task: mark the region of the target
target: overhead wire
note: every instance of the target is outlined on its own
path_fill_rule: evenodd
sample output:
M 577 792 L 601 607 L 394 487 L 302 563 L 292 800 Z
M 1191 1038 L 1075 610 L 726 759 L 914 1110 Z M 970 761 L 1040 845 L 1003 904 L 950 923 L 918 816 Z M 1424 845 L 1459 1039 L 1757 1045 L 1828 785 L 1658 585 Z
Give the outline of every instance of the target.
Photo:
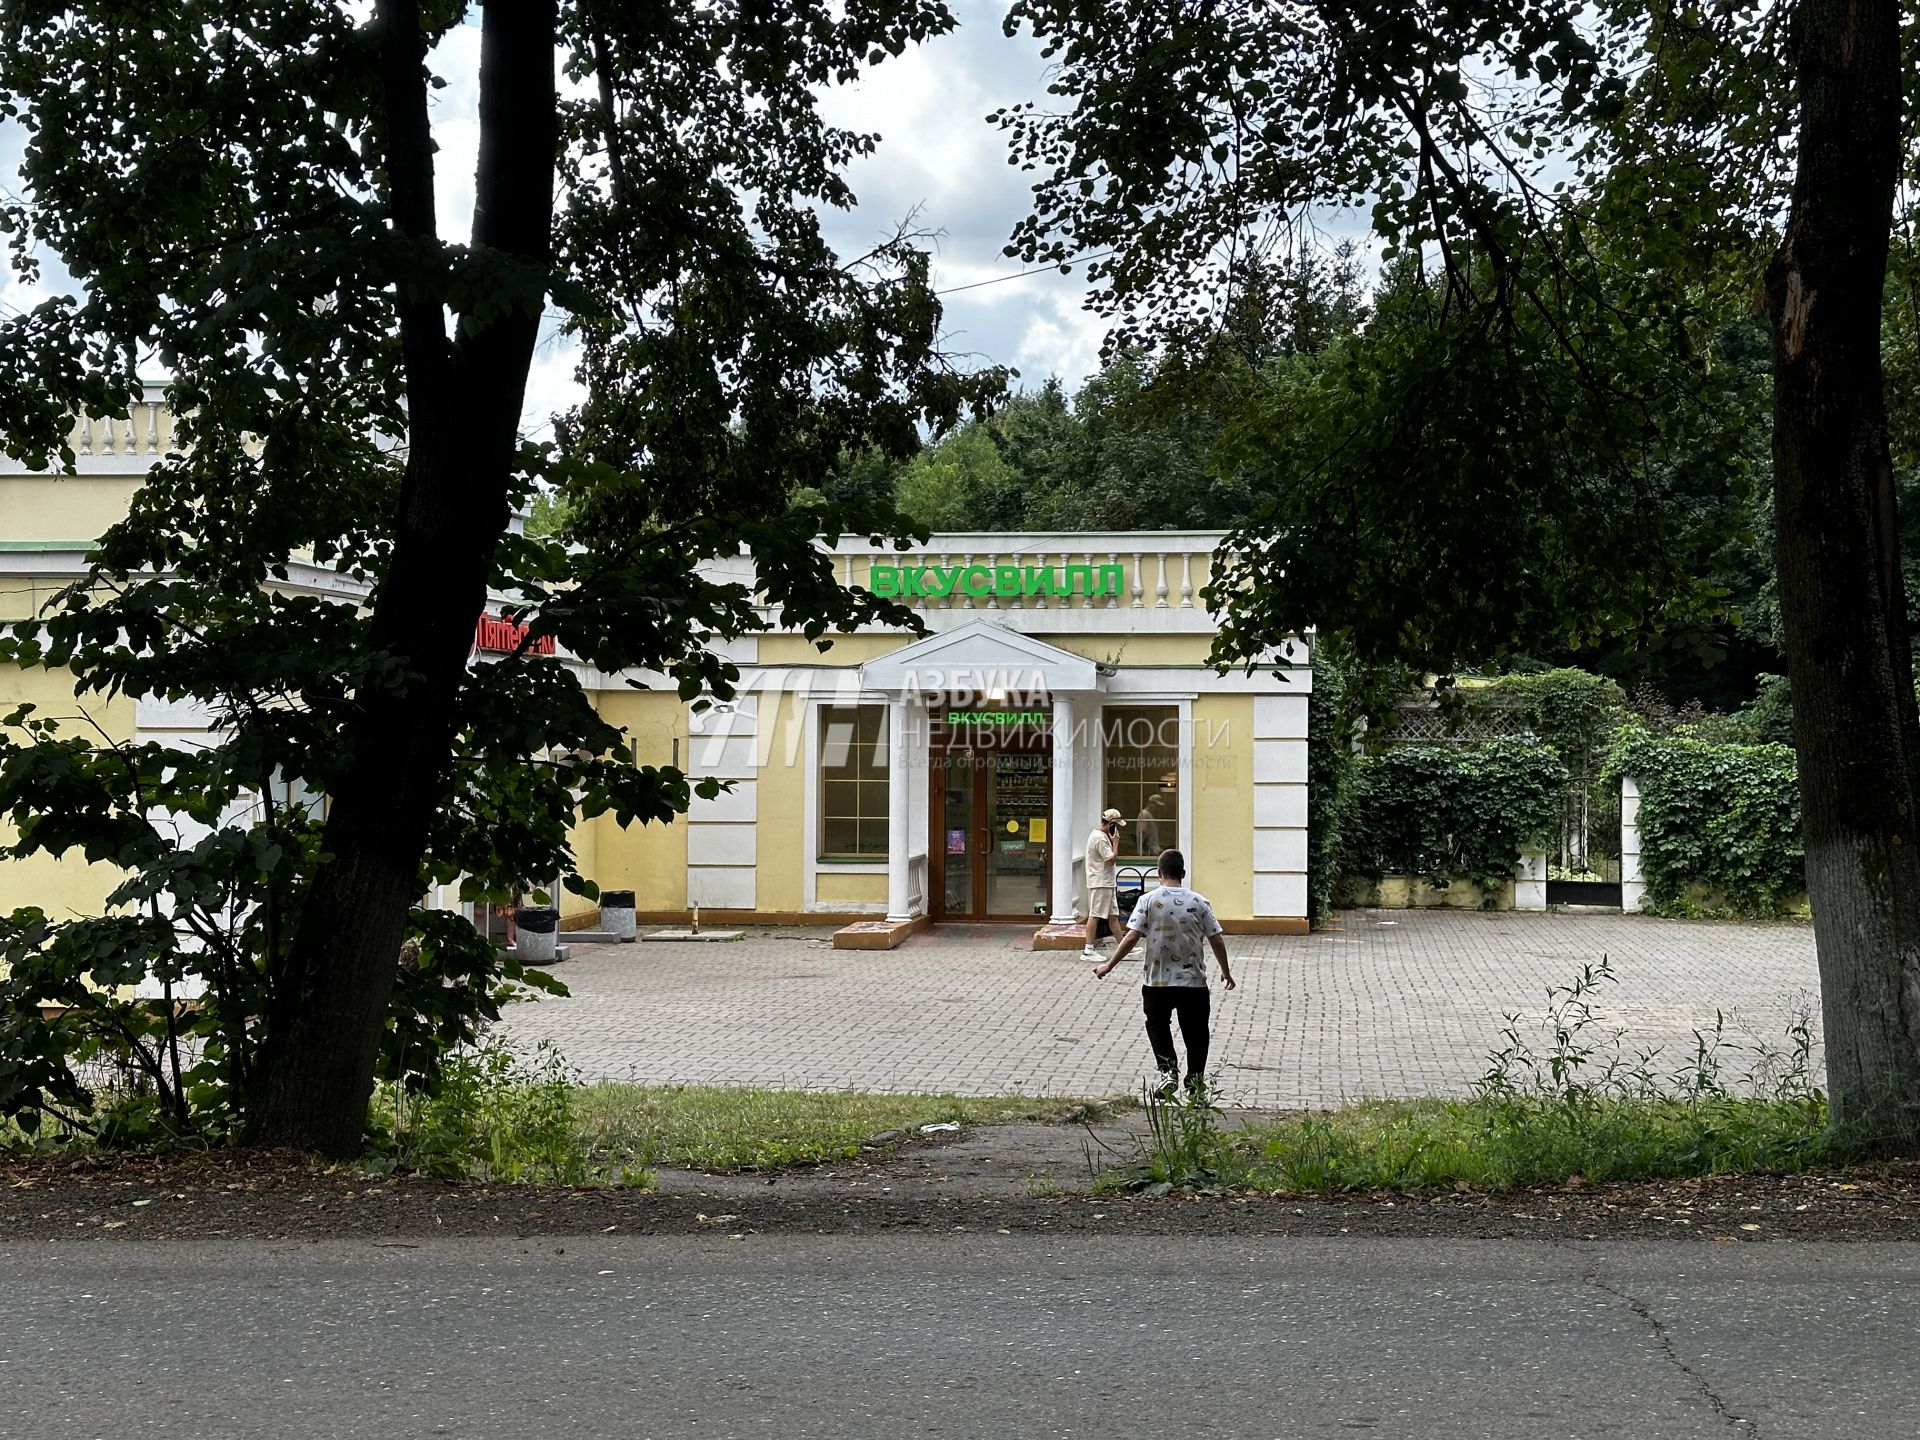
M 1111 250 L 1106 252 L 1074 256 L 1065 261 L 1037 267 L 1022 271 L 957 286 L 940 289 L 934 293 L 943 296 L 1019 279 L 1044 272 L 1061 271 L 1075 263 L 1094 261 L 1110 257 L 1119 252 Z

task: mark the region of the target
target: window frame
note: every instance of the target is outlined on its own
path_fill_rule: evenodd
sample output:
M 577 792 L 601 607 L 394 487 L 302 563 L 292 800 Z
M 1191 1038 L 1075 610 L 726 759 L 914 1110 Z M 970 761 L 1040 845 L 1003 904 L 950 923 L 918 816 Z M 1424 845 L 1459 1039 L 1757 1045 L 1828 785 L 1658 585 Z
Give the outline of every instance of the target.
M 817 866 L 831 867 L 885 863 L 890 850 L 891 787 L 894 782 L 888 763 L 890 705 L 857 701 L 849 704 L 831 703 L 817 706 L 817 737 L 814 754 L 813 796 L 815 813 L 814 859 Z M 856 847 L 863 831 L 876 826 L 880 837 L 877 849 L 833 849 L 828 846 L 829 825 L 853 823 Z M 827 759 L 833 728 L 847 712 L 855 713 L 855 733 L 848 747 L 847 760 L 838 766 L 830 766 Z M 829 805 L 830 786 L 854 786 L 854 812 L 850 815 L 835 812 Z M 860 729 L 870 712 L 876 719 L 871 737 L 864 736 Z M 862 774 L 856 758 L 870 746 L 867 773 Z M 878 814 L 868 813 L 870 792 L 878 795 Z M 835 774 L 850 769 L 851 774 Z
M 1185 849 L 1182 819 L 1187 730 L 1184 706 L 1173 700 L 1128 700 L 1103 705 L 1100 712 L 1100 809 L 1119 808 L 1126 822 L 1116 847 L 1116 862 L 1123 865 L 1156 864 L 1161 849 Z M 1156 756 L 1169 726 L 1174 730 L 1169 756 L 1155 780 L 1144 778 L 1150 766 L 1141 766 L 1141 778 L 1115 780 L 1112 767 L 1116 752 Z M 1167 795 L 1167 812 L 1158 818 L 1159 844 L 1150 855 L 1136 849 L 1142 832 L 1138 818 L 1152 794 Z M 1155 731 L 1151 745 L 1135 747 L 1124 742 L 1124 719 L 1111 723 L 1109 717 L 1136 715 L 1151 711 Z M 1121 736 L 1121 744 L 1113 743 L 1116 732 Z

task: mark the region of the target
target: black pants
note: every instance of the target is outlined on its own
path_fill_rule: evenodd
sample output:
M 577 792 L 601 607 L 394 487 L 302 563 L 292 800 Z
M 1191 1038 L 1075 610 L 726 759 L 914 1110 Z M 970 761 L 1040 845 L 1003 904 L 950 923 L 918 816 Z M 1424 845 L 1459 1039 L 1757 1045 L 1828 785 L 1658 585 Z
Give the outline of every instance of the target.
M 1142 998 L 1147 1034 L 1158 1068 L 1171 1081 L 1178 1081 L 1179 1067 L 1173 1043 L 1171 1020 L 1177 1014 L 1186 1051 L 1188 1083 L 1193 1084 L 1204 1076 L 1209 1047 L 1210 990 L 1204 986 L 1142 986 Z

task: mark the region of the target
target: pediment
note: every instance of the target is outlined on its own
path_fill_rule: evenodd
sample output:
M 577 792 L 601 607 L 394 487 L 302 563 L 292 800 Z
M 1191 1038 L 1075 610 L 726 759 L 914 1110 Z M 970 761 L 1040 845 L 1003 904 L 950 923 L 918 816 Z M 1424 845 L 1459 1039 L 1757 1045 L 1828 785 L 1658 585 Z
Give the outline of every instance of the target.
M 866 689 L 907 694 L 984 697 L 999 693 L 1014 697 L 1103 690 L 1105 677 L 1095 661 L 995 623 L 979 621 L 921 639 L 899 650 L 866 663 L 861 670 L 861 684 Z

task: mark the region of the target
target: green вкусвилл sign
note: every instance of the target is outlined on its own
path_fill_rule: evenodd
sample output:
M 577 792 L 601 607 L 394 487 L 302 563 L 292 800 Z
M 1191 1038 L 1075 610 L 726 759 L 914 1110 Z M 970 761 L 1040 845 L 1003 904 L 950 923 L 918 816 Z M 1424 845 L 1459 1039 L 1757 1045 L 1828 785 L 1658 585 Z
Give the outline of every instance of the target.
M 1047 712 L 1039 710 L 1015 711 L 977 711 L 949 710 L 946 715 L 946 724 L 950 726 L 976 725 L 1022 726 L 1042 726 L 1048 723 Z
M 1047 566 L 1022 566 L 1009 564 L 931 565 L 888 566 L 874 563 L 868 572 L 867 587 L 874 595 L 899 598 L 914 597 L 941 598 L 950 595 L 1008 598 L 1084 595 L 1090 596 L 1121 595 L 1124 587 L 1124 567 L 1120 564 Z

